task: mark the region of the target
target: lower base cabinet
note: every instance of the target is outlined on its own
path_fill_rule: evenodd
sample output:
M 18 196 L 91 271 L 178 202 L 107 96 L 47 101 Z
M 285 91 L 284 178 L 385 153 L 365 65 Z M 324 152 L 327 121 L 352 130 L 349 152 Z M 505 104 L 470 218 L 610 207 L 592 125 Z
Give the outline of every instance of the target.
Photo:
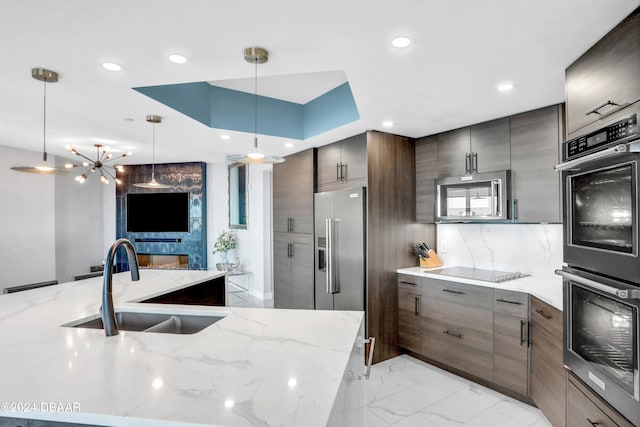
M 313 236 L 309 234 L 303 234 L 289 233 L 282 237 L 282 233 L 276 233 L 274 240 L 274 307 L 288 309 L 314 309 L 314 273 Z
M 531 336 L 530 397 L 540 409 L 554 427 L 563 427 L 567 424 L 565 414 L 566 408 L 566 375 L 563 364 L 562 312 L 536 298 L 532 297 L 531 308 Z
M 528 319 L 507 315 L 500 313 L 494 313 L 493 361 L 493 382 L 508 389 L 512 390 L 524 396 L 529 396 L 529 357 L 528 334 Z
M 634 427 L 631 423 L 611 408 L 571 373 L 567 373 L 567 427 L 597 426 L 598 427 Z

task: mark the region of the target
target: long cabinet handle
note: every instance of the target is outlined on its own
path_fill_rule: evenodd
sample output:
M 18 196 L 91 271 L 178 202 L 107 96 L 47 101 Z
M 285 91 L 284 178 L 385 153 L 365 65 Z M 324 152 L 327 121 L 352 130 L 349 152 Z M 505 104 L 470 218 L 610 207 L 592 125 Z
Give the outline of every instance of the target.
M 336 166 L 336 181 L 341 181 L 341 163 L 337 163 Z
M 420 298 L 419 296 L 415 296 L 414 299 L 414 303 L 415 305 L 414 310 L 415 310 L 414 313 L 416 317 L 420 316 Z
M 466 153 L 465 158 L 465 172 L 468 174 L 472 173 L 471 157 L 471 153 Z
M 528 322 L 524 321 L 526 320 L 521 320 L 520 323 L 520 345 L 523 346 L 526 341 L 527 341 L 525 337 L 525 330 Z
M 547 314 L 542 310 L 541 309 L 537 309 L 534 311 L 543 317 L 547 320 L 551 320 L 552 318 L 552 316 Z
M 478 173 L 478 153 L 474 153 L 476 152 L 472 153 L 472 173 Z
M 461 334 L 449 331 L 450 330 L 444 330 L 443 333 L 461 339 L 464 337 Z
M 417 286 L 417 284 L 412 282 L 402 281 L 402 280 L 398 282 L 401 284 L 415 286 Z
M 347 164 L 341 163 L 341 181 L 343 181 L 347 179 L 347 172 L 348 174 Z
M 461 295 L 465 295 L 466 293 L 461 291 L 446 289 L 442 289 L 443 292 L 452 293 L 452 294 Z
M 499 302 L 511 304 L 516 305 L 523 305 L 523 303 L 522 302 L 506 300 L 501 298 L 499 298 L 495 300 L 498 302 Z
M 599 106 L 584 115 L 589 115 L 593 114 L 602 115 L 599 111 L 601 109 L 607 106 L 620 106 L 620 104 L 618 104 L 610 100 L 608 100 L 608 101 Z

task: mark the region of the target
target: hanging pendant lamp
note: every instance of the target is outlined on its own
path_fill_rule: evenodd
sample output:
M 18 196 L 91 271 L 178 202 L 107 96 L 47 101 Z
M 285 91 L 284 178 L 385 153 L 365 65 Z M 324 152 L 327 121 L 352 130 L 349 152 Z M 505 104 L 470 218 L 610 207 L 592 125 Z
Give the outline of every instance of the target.
M 268 156 L 258 150 L 257 124 L 258 122 L 258 88 L 257 65 L 262 64 L 268 61 L 268 53 L 265 49 L 257 47 L 251 47 L 244 50 L 244 59 L 248 62 L 253 63 L 255 67 L 254 82 L 254 140 L 253 151 L 245 155 L 231 155 L 227 156 L 227 161 L 244 164 L 269 164 L 280 163 L 285 161 L 284 157 L 274 156 Z
M 160 116 L 154 115 L 149 115 L 145 118 L 148 122 L 152 123 L 153 127 L 152 148 L 152 173 L 150 182 L 142 183 L 134 183 L 133 186 L 141 188 L 164 189 L 171 188 L 171 186 L 157 182 L 155 178 L 155 126 L 157 123 L 161 123 L 162 119 Z
M 47 164 L 46 137 L 46 114 L 47 110 L 46 95 L 46 89 L 47 83 L 54 83 L 58 82 L 59 76 L 57 72 L 41 68 L 32 68 L 32 78 L 44 82 L 44 91 L 43 102 L 44 106 L 43 121 L 43 151 L 42 164 L 35 166 L 19 166 L 11 167 L 11 169 L 20 172 L 40 174 L 64 174 L 69 172 L 63 168 L 52 167 Z

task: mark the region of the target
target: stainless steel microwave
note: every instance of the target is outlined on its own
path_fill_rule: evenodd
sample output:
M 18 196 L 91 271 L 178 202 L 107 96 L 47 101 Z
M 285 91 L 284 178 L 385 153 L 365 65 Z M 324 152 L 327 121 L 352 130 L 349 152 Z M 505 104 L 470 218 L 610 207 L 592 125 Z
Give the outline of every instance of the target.
M 498 171 L 460 176 L 441 178 L 436 181 L 436 220 L 442 222 L 461 222 L 504 221 L 509 219 L 508 207 L 510 199 L 510 188 L 511 174 L 510 170 Z

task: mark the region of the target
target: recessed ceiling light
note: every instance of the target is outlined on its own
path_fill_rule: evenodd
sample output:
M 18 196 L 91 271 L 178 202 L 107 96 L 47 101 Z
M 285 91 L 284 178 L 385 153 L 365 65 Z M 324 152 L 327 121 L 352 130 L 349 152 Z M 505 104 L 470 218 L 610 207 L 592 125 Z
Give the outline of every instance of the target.
M 386 120 L 382 122 L 382 126 L 385 127 L 392 127 L 394 126 L 394 122 L 390 120 Z
M 224 135 L 220 135 L 220 138 L 224 140 L 228 140 L 231 139 L 231 136 L 226 134 L 222 134 Z
M 391 43 L 393 47 L 400 48 L 404 48 L 408 47 L 411 43 L 411 39 L 408 37 L 404 36 L 400 36 L 392 39 Z
M 128 117 L 123 118 L 124 121 L 129 122 L 133 122 L 134 120 L 135 119 Z
M 507 81 L 500 83 L 497 86 L 497 90 L 501 93 L 507 93 L 511 92 L 514 88 L 514 86 L 513 82 Z
M 110 62 L 106 62 L 102 64 L 103 68 L 107 70 L 117 72 L 123 70 L 123 68 L 121 65 L 114 63 Z
M 293 148 L 294 146 L 294 144 L 290 142 L 288 142 L 283 145 L 287 148 Z
M 184 64 L 189 61 L 188 60 L 185 56 L 178 54 L 170 54 L 168 57 L 168 59 L 172 62 L 176 64 Z

